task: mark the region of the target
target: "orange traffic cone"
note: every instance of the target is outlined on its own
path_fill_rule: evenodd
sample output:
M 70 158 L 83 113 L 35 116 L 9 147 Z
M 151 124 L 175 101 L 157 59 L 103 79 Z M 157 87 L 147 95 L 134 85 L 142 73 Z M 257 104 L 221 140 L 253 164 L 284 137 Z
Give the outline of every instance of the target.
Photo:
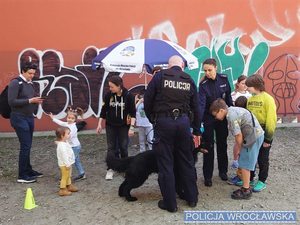
M 27 188 L 25 200 L 24 205 L 24 209 L 30 210 L 38 206 L 38 205 L 35 204 L 34 196 L 33 195 L 32 190 L 31 188 Z

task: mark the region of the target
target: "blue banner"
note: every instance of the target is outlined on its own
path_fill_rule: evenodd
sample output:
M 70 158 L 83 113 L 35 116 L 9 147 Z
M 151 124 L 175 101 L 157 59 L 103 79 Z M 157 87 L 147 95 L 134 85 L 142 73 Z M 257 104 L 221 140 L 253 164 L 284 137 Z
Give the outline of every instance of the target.
M 184 211 L 184 222 L 187 223 L 296 223 L 296 211 Z

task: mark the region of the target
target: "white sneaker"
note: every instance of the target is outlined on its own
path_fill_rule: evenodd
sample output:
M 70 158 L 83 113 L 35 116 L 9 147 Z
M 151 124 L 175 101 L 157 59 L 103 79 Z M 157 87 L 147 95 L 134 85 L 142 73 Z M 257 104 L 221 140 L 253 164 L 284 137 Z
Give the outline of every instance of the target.
M 107 170 L 107 172 L 105 178 L 107 180 L 112 180 L 113 178 L 114 171 L 111 169 Z

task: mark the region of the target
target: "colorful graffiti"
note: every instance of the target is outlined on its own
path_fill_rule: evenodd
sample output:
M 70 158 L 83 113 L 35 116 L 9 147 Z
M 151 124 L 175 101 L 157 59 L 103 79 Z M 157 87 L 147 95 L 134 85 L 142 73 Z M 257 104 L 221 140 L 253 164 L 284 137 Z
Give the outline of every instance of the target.
M 49 125 L 45 113 L 53 112 L 60 119 L 65 118 L 65 110 L 68 105 L 78 106 L 84 109 L 84 118 L 94 122 L 99 115 L 101 109 L 103 96 L 108 90 L 107 77 L 119 75 L 123 77 L 125 85 L 132 93 L 137 93 L 143 90 L 152 77 L 148 74 L 129 74 L 109 73 L 102 70 L 92 71 L 91 66 L 91 61 L 104 47 L 122 39 L 156 38 L 169 40 L 182 46 L 195 55 L 198 59 L 200 67 L 194 70 L 186 70 L 198 84 L 203 74 L 201 63 L 208 57 L 217 58 L 218 72 L 227 74 L 232 88 L 240 74 L 249 75 L 258 72 L 263 75 L 266 83 L 267 90 L 276 100 L 278 114 L 286 116 L 293 115 L 300 119 L 299 66 L 300 61 L 299 48 L 299 38 L 300 9 L 297 1 L 249 0 L 242 3 L 236 0 L 224 3 L 214 0 L 208 2 L 193 0 L 186 2 L 182 0 L 168 1 L 112 1 L 120 6 L 112 10 L 112 3 L 106 1 L 99 3 L 95 1 L 85 4 L 75 0 L 71 5 L 64 1 L 53 2 L 49 5 L 40 3 L 36 4 L 13 4 L 8 2 L 3 4 L 3 29 L 7 31 L 2 35 L 4 40 L 0 44 L 0 58 L 3 63 L 0 72 L 0 85 L 2 89 L 17 74 L 16 61 L 19 68 L 22 61 L 31 60 L 37 62 L 39 66 L 34 82 L 37 96 L 46 96 L 45 102 L 36 111 L 38 129 L 47 131 Z M 58 8 L 68 8 L 68 12 L 80 12 L 83 19 L 69 20 L 69 14 L 64 10 L 56 12 L 54 21 L 52 12 L 49 7 L 54 11 Z M 28 20 L 22 17 L 22 13 L 11 14 L 16 10 L 24 11 L 25 7 L 29 11 L 35 11 L 35 15 L 39 20 Z M 24 20 L 33 27 L 40 27 L 28 33 L 27 26 L 19 26 L 18 21 Z M 0 119 L 2 125 L 1 131 L 10 130 L 9 122 Z M 123 12 L 131 11 L 134 6 L 134 16 Z M 150 13 L 146 13 L 142 10 L 138 10 L 139 7 L 146 8 Z M 91 21 L 98 21 L 91 26 L 87 26 Z M 47 35 L 49 30 L 53 30 L 54 35 Z M 16 35 L 17 31 L 22 33 L 22 38 Z M 106 14 L 99 15 L 99 8 Z M 120 15 L 123 19 L 117 20 L 116 15 Z M 173 10 L 164 10 L 171 5 Z M 61 21 L 62 26 L 58 26 L 57 21 Z

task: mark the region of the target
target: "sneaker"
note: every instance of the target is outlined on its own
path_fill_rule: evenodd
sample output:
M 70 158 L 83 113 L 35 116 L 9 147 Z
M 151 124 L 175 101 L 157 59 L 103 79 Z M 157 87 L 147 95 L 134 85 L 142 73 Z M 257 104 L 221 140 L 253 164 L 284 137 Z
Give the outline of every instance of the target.
M 247 188 L 247 189 L 242 187 L 242 188 L 239 189 L 235 191 L 231 194 L 232 199 L 238 200 L 243 199 L 247 199 L 247 200 L 251 198 L 252 194 L 252 188 Z
M 226 182 L 231 185 L 235 185 L 242 180 L 240 178 L 239 176 L 235 176 L 231 178 Z
M 17 180 L 18 183 L 31 183 L 36 182 L 36 181 L 35 177 L 26 176 L 24 177 L 19 177 Z
M 239 181 L 234 185 L 239 186 L 241 186 L 239 187 L 243 186 L 243 181 L 241 180 Z M 251 180 L 253 181 L 250 181 L 250 186 L 253 187 L 256 185 L 256 181 L 255 180 Z
M 107 172 L 105 178 L 107 180 L 112 180 L 113 178 L 114 171 L 111 169 L 107 170 Z
M 44 176 L 42 173 L 32 170 L 30 174 L 32 177 L 40 178 Z
M 260 181 L 258 181 L 253 188 L 253 192 L 259 192 L 266 188 L 266 184 L 264 182 Z
M 73 179 L 75 180 L 73 181 L 78 181 L 86 179 L 86 176 L 84 172 L 83 174 L 79 175 Z

